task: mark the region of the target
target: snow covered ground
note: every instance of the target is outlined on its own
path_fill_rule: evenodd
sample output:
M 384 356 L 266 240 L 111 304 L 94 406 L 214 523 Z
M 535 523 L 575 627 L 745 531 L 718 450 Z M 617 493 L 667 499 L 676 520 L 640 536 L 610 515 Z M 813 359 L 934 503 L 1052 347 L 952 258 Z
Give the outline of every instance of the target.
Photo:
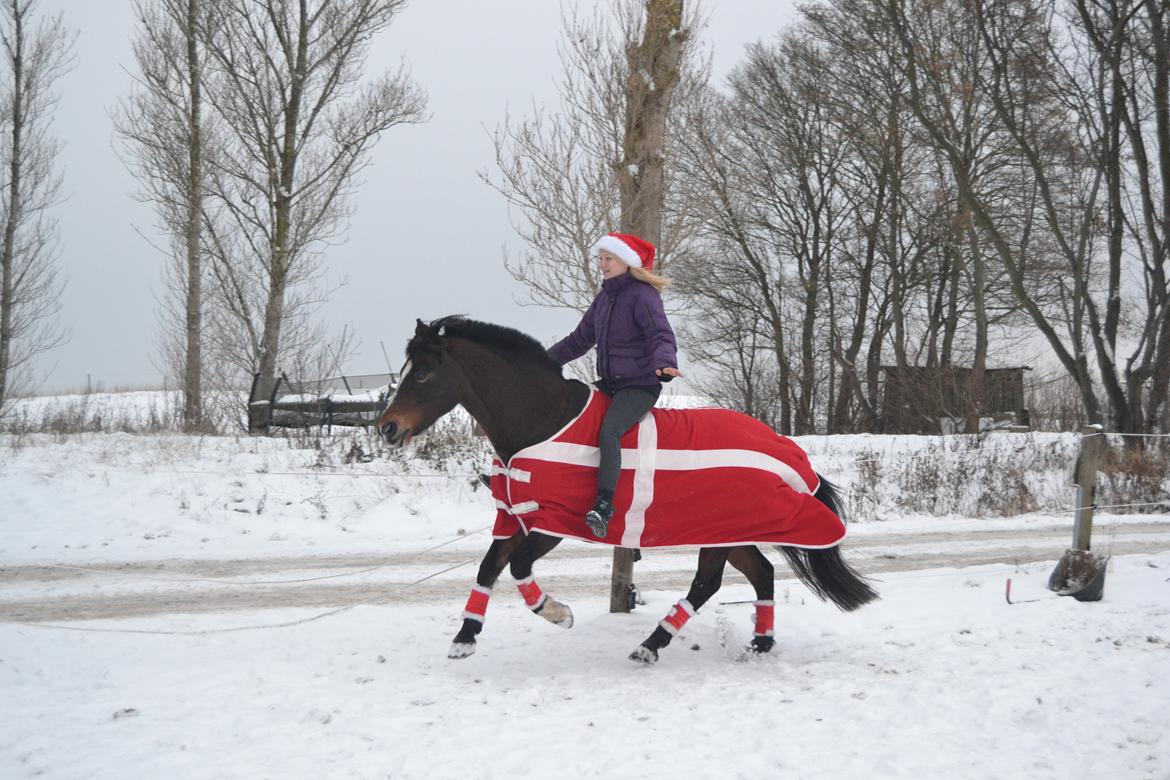
M 481 455 L 457 448 L 428 458 L 365 459 L 377 446 L 359 434 L 326 441 L 111 433 L 0 435 L 0 777 L 332 778 L 759 777 L 1170 778 L 1170 741 L 1164 728 L 1170 665 L 1170 515 L 1098 514 L 1095 548 L 1112 555 L 1103 601 L 1085 604 L 1049 593 L 1044 583 L 1071 536 L 1068 437 L 1004 438 L 994 461 L 1032 447 L 1052 449 L 1029 492 L 1044 510 L 1014 517 L 912 514 L 894 488 L 860 496 L 845 556 L 875 579 L 883 599 L 851 615 L 816 600 L 777 563 L 777 647 L 769 657 L 744 657 L 753 612 L 750 587 L 735 574 L 651 668 L 625 659 L 685 590 L 695 565 L 693 552 L 649 552 L 634 572 L 648 603 L 627 615 L 608 615 L 609 548 L 568 541 L 537 565 L 537 580 L 576 611 L 576 626 L 566 632 L 528 613 L 506 573 L 497 586 L 476 655 L 456 662 L 445 657 L 493 519 L 490 498 L 473 483 Z M 819 470 L 851 487 L 873 457 L 891 473 L 916 452 L 943 466 L 947 483 L 971 481 L 972 465 L 962 447 L 920 437 L 812 437 L 803 441 Z M 1016 605 L 1003 599 L 1008 577 Z
M 749 605 L 708 606 L 650 669 L 624 659 L 679 594 L 655 592 L 631 615 L 609 615 L 600 596 L 573 600 L 577 624 L 567 633 L 527 613 L 513 593 L 497 595 L 477 654 L 460 662 L 445 659 L 446 646 L 457 627 L 458 602 L 359 607 L 308 623 L 230 632 L 233 627 L 276 625 L 311 618 L 319 611 L 295 609 L 68 623 L 87 632 L 11 624 L 0 627 L 6 705 L 0 717 L 0 774 L 6 777 L 360 778 L 551 777 L 1166 777 L 1170 767 L 1165 718 L 1170 685 L 1169 553 L 1115 558 L 1105 601 L 1085 605 L 1043 591 L 1048 566 L 992 567 L 883 576 L 881 602 L 846 616 L 790 588 L 778 607 L 779 643 L 772 656 L 744 659 L 740 649 L 751 636 Z M 1008 607 L 1001 596 L 1004 575 L 1014 576 L 1017 596 L 1042 600 Z M 750 598 L 746 585 L 727 587 L 719 600 Z M 555 593 L 556 577 L 541 577 Z

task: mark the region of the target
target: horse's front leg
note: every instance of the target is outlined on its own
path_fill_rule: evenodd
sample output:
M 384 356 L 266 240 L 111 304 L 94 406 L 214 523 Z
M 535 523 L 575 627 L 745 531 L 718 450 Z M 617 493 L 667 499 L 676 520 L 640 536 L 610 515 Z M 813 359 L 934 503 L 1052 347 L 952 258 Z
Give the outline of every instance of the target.
M 564 628 L 570 628 L 573 624 L 573 614 L 569 607 L 544 593 L 533 577 L 532 571 L 534 562 L 556 547 L 562 538 L 538 533 L 533 533 L 527 537 L 512 555 L 510 562 L 511 573 L 517 582 L 517 586 L 528 607 L 535 613 L 552 623 Z
M 686 623 L 721 587 L 722 574 L 729 554 L 729 548 L 702 548 L 699 554 L 698 569 L 686 597 L 682 599 L 675 605 L 650 636 L 628 656 L 632 660 L 647 664 L 654 664 L 658 659 L 658 651 L 670 643 Z
M 463 623 L 448 652 L 448 657 L 453 659 L 464 658 L 474 653 L 476 648 L 476 637 L 482 629 L 486 611 L 492 588 L 515 550 L 521 545 L 525 538 L 524 533 L 518 533 L 506 539 L 494 539 L 480 565 L 476 581 L 463 612 Z

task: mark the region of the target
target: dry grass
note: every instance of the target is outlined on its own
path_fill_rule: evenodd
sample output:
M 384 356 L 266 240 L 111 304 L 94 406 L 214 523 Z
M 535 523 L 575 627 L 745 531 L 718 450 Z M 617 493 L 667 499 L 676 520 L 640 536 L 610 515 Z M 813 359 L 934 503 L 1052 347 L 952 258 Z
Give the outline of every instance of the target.
M 1076 447 L 1071 441 L 1045 441 L 1030 435 L 985 434 L 972 436 L 960 435 L 935 437 L 917 451 L 889 453 L 867 450 L 855 454 L 858 477 L 851 488 L 849 509 L 858 517 L 878 517 L 892 513 L 905 514 L 984 516 L 1007 516 L 1042 510 L 1054 511 L 1065 507 L 1069 499 L 1065 492 L 1052 489 L 1060 482 L 1059 473 L 1070 471 Z
M 1170 449 L 1165 440 L 1155 440 L 1151 443 L 1130 439 L 1123 443 L 1110 442 L 1099 471 L 1097 505 L 1115 507 L 1119 510 L 1128 513 L 1164 513 L 1170 510 Z

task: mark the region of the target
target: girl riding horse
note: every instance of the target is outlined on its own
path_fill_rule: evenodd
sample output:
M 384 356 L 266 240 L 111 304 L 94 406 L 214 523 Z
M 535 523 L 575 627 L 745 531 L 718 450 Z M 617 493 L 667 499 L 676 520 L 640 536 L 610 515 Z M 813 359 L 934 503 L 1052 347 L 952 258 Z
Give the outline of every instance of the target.
M 629 657 L 650 664 L 683 626 L 718 590 L 726 563 L 742 571 L 756 591 L 757 623 L 751 649 L 765 653 L 773 646 L 773 570 L 756 543 L 776 544 L 800 579 L 818 595 L 848 612 L 878 597 L 871 587 L 845 563 L 838 548 L 844 533 L 836 490 L 811 469 L 803 450 L 748 416 L 724 410 L 655 410 L 627 437 L 634 453 L 617 486 L 614 521 L 604 541 L 629 547 L 700 546 L 698 569 L 688 593 Z M 492 484 L 500 505 L 494 539 L 485 557 L 449 656 L 456 658 L 473 654 L 493 585 L 508 565 L 529 608 L 554 623 L 569 628 L 573 616 L 567 606 L 545 595 L 532 577 L 532 564 L 567 537 L 598 542 L 581 520 L 593 492 L 592 476 L 597 466 L 596 433 L 607 400 L 583 383 L 563 378 L 561 368 L 537 341 L 513 329 L 448 316 L 428 324 L 419 321 L 407 348 L 407 362 L 397 391 L 377 423 L 386 442 L 402 447 L 457 405 L 462 405 L 484 430 L 500 461 Z M 715 502 L 710 499 L 711 487 L 723 487 Z M 540 494 L 542 482 L 555 489 Z
M 611 232 L 593 246 L 603 279 L 601 289 L 572 333 L 549 348 L 549 355 L 562 366 L 596 346 L 597 388 L 612 398 L 598 434 L 599 461 L 596 497 L 584 520 L 595 536 L 605 538 L 614 509 L 613 501 L 620 470 L 620 438 L 653 407 L 661 392 L 661 383 L 682 375 L 678 372 L 675 335 L 666 316 L 660 294 L 669 281 L 652 272 L 656 246 L 636 236 Z

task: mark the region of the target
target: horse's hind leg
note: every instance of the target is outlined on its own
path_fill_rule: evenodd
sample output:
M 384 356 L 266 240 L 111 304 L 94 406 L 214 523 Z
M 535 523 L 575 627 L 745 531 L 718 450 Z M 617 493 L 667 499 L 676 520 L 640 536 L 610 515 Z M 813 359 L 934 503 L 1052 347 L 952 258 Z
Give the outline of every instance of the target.
M 658 651 L 669 644 L 683 626 L 721 587 L 722 574 L 729 555 L 729 548 L 702 548 L 699 554 L 698 569 L 686 597 L 680 600 L 660 623 L 646 640 L 630 654 L 629 659 L 648 664 L 655 663 L 658 659 Z
M 448 657 L 453 659 L 464 658 L 474 653 L 476 648 L 476 637 L 482 629 L 486 611 L 492 588 L 515 550 L 526 539 L 522 533 L 518 533 L 509 538 L 493 540 L 479 568 L 476 581 L 463 612 L 463 623 L 448 652 Z
M 571 628 L 573 624 L 573 614 L 569 607 L 544 593 L 533 577 L 532 570 L 534 562 L 556 547 L 562 538 L 534 532 L 528 536 L 512 555 L 510 561 L 511 573 L 517 581 L 517 587 L 529 608 L 535 613 L 552 623 L 565 628 Z
M 774 645 L 774 566 L 755 545 L 732 548 L 727 561 L 745 576 L 756 592 L 755 611 L 755 632 L 749 648 L 752 652 L 762 653 L 770 652 Z

